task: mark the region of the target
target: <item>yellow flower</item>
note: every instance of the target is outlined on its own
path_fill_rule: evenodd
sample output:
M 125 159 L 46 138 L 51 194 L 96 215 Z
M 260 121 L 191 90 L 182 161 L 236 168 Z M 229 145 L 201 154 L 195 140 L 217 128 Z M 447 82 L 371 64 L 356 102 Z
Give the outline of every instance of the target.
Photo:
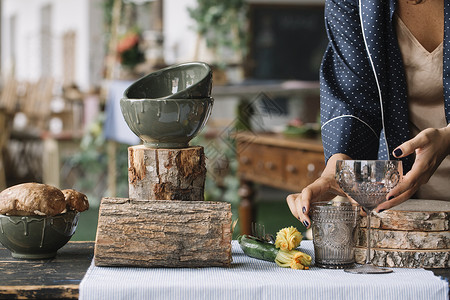
M 308 269 L 311 263 L 312 257 L 302 252 L 297 250 L 293 250 L 289 251 L 280 250 L 277 255 L 275 261 L 279 267 L 289 267 L 293 269 L 300 269 L 298 270 Z
M 292 260 L 292 256 L 289 251 L 280 250 L 277 254 L 275 261 L 276 262 L 278 266 L 283 267 L 290 267 L 290 265 Z
M 302 235 L 301 234 L 295 227 L 291 226 L 291 227 L 284 228 L 279 231 L 278 232 L 276 236 L 275 246 L 280 249 L 283 250 L 288 251 L 296 248 L 299 246 L 302 239 Z
M 298 269 L 302 270 L 305 269 L 309 269 L 309 264 L 310 266 L 312 257 L 300 251 L 297 253 L 295 253 L 291 262 L 290 267 L 294 269 Z

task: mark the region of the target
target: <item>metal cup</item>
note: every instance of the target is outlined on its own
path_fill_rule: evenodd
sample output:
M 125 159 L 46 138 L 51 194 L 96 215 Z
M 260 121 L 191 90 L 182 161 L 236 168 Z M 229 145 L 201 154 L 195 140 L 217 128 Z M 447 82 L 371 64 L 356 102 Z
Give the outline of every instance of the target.
M 351 267 L 355 262 L 355 251 L 354 251 L 359 213 L 359 206 L 348 202 L 317 202 L 312 205 L 311 210 L 311 216 L 314 248 L 315 254 L 315 265 L 322 268 L 341 269 Z

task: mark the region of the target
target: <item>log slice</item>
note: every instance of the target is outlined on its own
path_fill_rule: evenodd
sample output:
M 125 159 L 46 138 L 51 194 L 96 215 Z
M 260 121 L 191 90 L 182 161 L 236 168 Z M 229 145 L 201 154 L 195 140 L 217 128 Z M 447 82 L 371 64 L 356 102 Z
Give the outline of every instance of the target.
M 449 268 L 450 244 L 450 202 L 446 201 L 432 200 L 411 199 L 382 213 L 375 213 L 371 219 L 372 235 L 371 239 L 372 253 L 372 264 L 385 267 L 432 268 Z M 361 218 L 355 254 L 357 263 L 364 263 L 367 243 L 366 238 L 367 217 Z
M 401 204 L 381 213 L 373 213 L 371 221 L 371 227 L 380 229 L 397 230 L 428 231 L 446 231 L 450 230 L 450 201 L 431 200 L 411 199 Z M 366 227 L 367 221 L 366 217 L 362 217 L 360 225 L 362 227 Z
M 371 260 L 374 265 L 382 267 L 391 267 L 414 268 L 450 268 L 450 249 L 434 250 L 408 250 L 392 249 L 374 248 L 371 252 Z M 366 248 L 357 247 L 355 250 L 355 259 L 357 263 L 364 264 L 366 255 Z
M 128 148 L 128 161 L 129 197 L 136 199 L 159 200 L 169 200 L 200 201 L 204 200 L 204 188 L 206 173 L 204 148 L 200 146 L 196 146 L 178 149 L 158 149 L 147 147 L 143 145 L 133 146 Z
M 388 230 L 372 229 L 371 232 L 372 236 L 371 241 L 371 247 L 377 248 L 398 249 L 450 249 L 450 231 L 438 231 L 432 232 Z M 367 228 L 359 228 L 358 235 L 357 246 L 367 247 Z

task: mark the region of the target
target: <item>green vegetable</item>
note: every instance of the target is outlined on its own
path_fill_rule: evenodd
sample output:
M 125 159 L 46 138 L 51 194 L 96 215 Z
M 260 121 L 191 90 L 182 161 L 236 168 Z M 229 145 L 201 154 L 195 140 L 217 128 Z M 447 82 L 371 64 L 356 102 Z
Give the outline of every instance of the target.
M 238 237 L 238 241 L 242 250 L 246 255 L 254 258 L 272 262 L 275 262 L 279 249 L 276 248 L 274 244 L 269 243 L 258 240 L 251 236 L 246 235 L 242 235 Z

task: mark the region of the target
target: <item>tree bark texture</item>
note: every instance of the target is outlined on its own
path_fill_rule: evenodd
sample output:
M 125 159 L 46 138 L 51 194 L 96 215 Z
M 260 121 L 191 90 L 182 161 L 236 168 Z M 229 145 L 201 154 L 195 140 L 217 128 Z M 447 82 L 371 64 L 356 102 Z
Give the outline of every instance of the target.
M 169 200 L 200 201 L 204 200 L 204 187 L 206 174 L 205 159 L 204 151 L 203 147 L 197 146 L 179 149 L 160 149 L 150 148 L 142 145 L 128 147 L 128 151 L 129 197 L 134 199 L 149 200 Z
M 392 267 L 415 268 L 450 268 L 450 249 L 434 250 L 408 250 L 390 249 L 376 248 L 371 250 L 372 264 L 382 267 Z M 366 248 L 357 247 L 355 250 L 355 259 L 357 263 L 364 264 L 366 255 Z
M 415 231 L 401 231 L 372 229 L 371 232 L 372 236 L 371 241 L 371 247 L 378 248 L 401 249 L 450 249 L 450 231 L 425 232 Z M 367 230 L 366 228 L 359 228 L 357 245 L 365 247 L 367 246 L 367 240 L 366 236 Z
M 412 199 L 381 213 L 374 213 L 371 219 L 371 227 L 380 229 L 397 230 L 430 231 L 446 231 L 450 230 L 450 202 L 446 201 L 432 200 L 420 200 Z M 360 223 L 361 227 L 366 227 L 367 221 L 365 217 L 363 217 Z
M 103 198 L 100 207 L 94 257 L 96 266 L 125 266 L 148 267 L 208 267 L 215 266 L 228 267 L 231 262 L 231 205 L 225 202 L 162 200 L 140 200 L 125 198 Z
M 393 208 L 380 213 L 374 213 L 371 219 L 371 229 L 372 263 L 379 266 L 389 267 L 428 268 L 450 268 L 450 202 L 434 200 L 411 199 Z M 367 218 L 363 217 L 360 222 L 360 226 L 356 243 L 356 262 L 364 263 L 366 254 L 367 240 Z

